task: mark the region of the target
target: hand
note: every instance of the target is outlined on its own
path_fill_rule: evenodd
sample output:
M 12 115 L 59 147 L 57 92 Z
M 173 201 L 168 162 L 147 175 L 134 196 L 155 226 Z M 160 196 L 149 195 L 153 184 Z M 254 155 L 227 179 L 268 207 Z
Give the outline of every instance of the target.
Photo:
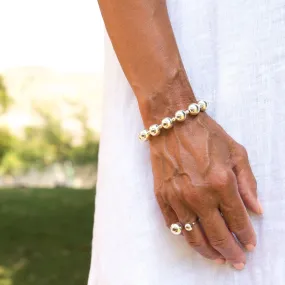
M 150 138 L 151 157 L 154 179 L 154 184 L 156 197 L 168 227 L 174 223 L 180 222 L 184 225 L 189 222 L 199 221 L 190 232 L 183 230 L 183 234 L 189 244 L 202 255 L 219 263 L 229 262 L 237 269 L 243 269 L 246 259 L 242 246 L 251 251 L 256 245 L 256 236 L 248 215 L 246 208 L 257 214 L 262 214 L 262 209 L 257 197 L 257 188 L 256 181 L 251 169 L 245 148 L 232 139 L 218 124 L 205 113 L 201 113 L 197 116 L 188 118 L 182 123 L 177 122 L 173 128 L 162 132 L 159 137 Z M 232 233 L 237 237 L 237 242 Z

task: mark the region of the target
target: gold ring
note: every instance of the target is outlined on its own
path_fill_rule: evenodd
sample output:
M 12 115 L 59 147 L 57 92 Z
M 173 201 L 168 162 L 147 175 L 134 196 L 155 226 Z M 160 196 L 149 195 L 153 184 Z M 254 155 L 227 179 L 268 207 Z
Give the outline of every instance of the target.
M 175 223 L 170 226 L 170 231 L 171 229 L 172 234 L 176 235 L 180 235 L 182 232 L 182 225 L 179 223 Z
M 184 226 L 185 230 L 189 232 L 193 230 L 193 225 L 194 227 L 195 223 L 196 225 L 198 220 L 194 221 L 196 222 L 189 223 L 191 222 L 185 224 Z

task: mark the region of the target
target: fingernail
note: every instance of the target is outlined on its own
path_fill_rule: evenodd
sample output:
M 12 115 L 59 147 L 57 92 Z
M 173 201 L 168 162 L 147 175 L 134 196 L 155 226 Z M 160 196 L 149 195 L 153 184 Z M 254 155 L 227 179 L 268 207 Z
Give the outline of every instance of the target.
M 248 244 L 244 246 L 246 247 L 245 248 L 249 251 L 253 251 L 255 248 L 256 247 L 252 244 Z
M 261 201 L 258 201 L 259 209 L 259 213 L 262 214 L 264 213 L 263 208 L 260 202 Z
M 244 263 L 235 263 L 237 264 L 233 264 L 233 267 L 238 270 L 242 270 L 244 267 L 245 266 Z
M 219 265 L 221 265 L 225 263 L 225 259 L 221 258 L 219 258 L 215 260 L 215 264 L 216 263 Z

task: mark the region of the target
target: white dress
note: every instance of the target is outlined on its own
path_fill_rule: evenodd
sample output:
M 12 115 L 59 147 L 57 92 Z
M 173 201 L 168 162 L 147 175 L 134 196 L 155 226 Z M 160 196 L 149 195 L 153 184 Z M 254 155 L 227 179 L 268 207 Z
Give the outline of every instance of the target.
M 106 36 L 106 78 L 98 178 L 93 248 L 89 285 L 233 285 L 285 285 L 285 0 L 168 0 L 168 9 L 177 41 L 188 76 L 197 98 L 203 98 L 210 102 L 208 113 L 236 140 L 247 148 L 251 164 L 258 183 L 258 191 L 265 213 L 263 218 L 251 217 L 258 236 L 258 245 L 254 253 L 247 253 L 247 263 L 245 269 L 239 273 L 228 265 L 220 266 L 203 258 L 188 246 L 182 237 L 173 236 L 166 227 L 153 193 L 153 180 L 149 155 L 149 144 L 138 141 L 138 133 L 143 127 L 136 99 L 121 69 L 108 38 Z

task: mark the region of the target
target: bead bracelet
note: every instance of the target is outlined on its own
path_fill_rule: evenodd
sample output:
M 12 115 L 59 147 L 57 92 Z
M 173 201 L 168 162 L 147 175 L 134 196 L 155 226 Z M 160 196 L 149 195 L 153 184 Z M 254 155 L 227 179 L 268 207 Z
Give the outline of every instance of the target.
M 208 104 L 205 100 L 201 100 L 197 102 L 199 103 L 193 103 L 189 105 L 187 110 L 180 110 L 176 112 L 174 117 L 173 118 L 167 117 L 162 120 L 160 125 L 156 124 L 150 126 L 148 130 L 144 130 L 140 132 L 139 137 L 140 141 L 146 141 L 148 140 L 150 136 L 158 136 L 160 133 L 162 128 L 166 129 L 170 129 L 173 125 L 175 121 L 181 122 L 185 120 L 188 114 L 194 116 L 198 115 L 201 111 L 203 112 L 207 110 Z

